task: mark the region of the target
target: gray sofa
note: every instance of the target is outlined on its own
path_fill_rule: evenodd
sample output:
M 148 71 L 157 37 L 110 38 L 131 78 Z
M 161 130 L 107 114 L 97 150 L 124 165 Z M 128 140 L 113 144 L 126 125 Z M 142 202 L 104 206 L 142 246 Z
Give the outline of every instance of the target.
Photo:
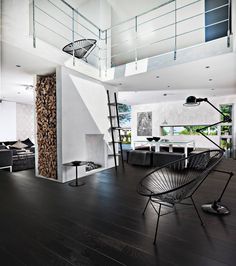
M 9 168 L 10 172 L 12 172 L 13 160 L 13 152 L 10 150 L 1 149 L 1 146 L 0 149 L 0 169 L 2 169 Z
M 162 151 L 158 152 L 154 152 L 142 150 L 132 150 L 128 152 L 128 161 L 127 159 L 128 164 L 145 166 L 160 167 L 171 162 L 181 159 L 185 157 L 185 153 L 169 152 Z
M 148 151 L 136 150 L 129 150 L 127 158 L 128 164 L 137 165 L 147 166 L 151 166 L 152 162 L 152 152 Z
M 34 147 L 29 148 L 27 153 L 22 151 L 23 150 L 11 149 L 7 149 L 5 145 L 0 145 L 0 169 L 2 169 L 9 168 L 12 172 L 30 169 L 34 169 L 35 165 L 35 156 Z
M 173 162 L 177 160 L 181 159 L 185 157 L 185 155 L 184 153 L 168 152 L 154 152 L 153 155 L 153 166 L 156 167 L 160 167 L 165 165 L 171 162 Z

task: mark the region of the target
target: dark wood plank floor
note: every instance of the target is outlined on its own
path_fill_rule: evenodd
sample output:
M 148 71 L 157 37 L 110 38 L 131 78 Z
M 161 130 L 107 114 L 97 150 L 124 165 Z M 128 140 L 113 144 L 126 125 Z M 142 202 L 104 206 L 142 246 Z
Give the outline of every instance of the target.
M 132 265 L 136 266 L 161 265 L 178 265 L 201 266 L 236 265 L 236 174 L 233 178 L 223 200 L 232 211 L 229 216 L 218 217 L 201 213 L 206 224 L 206 229 L 202 228 L 192 208 L 187 208 L 176 213 L 161 217 L 157 246 L 152 245 L 156 216 L 152 209 L 148 209 L 145 217 L 141 216 L 141 211 L 145 204 L 146 199 L 136 194 L 136 186 L 141 177 L 149 170 L 141 167 L 134 167 L 127 165 L 124 171 L 120 168 L 116 175 L 113 168 L 85 178 L 86 185 L 78 188 L 71 187 L 66 184 L 61 184 L 34 177 L 33 171 L 24 171 L 11 174 L 0 170 L 0 265 L 6 266 L 23 265 L 37 266 L 56 265 Z M 207 180 L 195 196 L 198 207 L 202 204 L 216 198 L 226 180 L 220 173 L 213 173 Z M 218 168 L 236 171 L 236 160 L 224 160 Z

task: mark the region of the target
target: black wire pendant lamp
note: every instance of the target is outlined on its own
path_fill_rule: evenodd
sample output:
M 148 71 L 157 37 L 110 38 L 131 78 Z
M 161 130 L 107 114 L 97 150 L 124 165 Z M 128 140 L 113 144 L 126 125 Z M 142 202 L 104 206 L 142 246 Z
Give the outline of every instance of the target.
M 91 53 L 95 47 L 97 41 L 94 39 L 79 39 L 81 40 L 77 40 L 66 45 L 62 50 L 67 53 L 71 55 L 76 57 L 76 58 L 85 60 L 87 63 L 87 58 Z

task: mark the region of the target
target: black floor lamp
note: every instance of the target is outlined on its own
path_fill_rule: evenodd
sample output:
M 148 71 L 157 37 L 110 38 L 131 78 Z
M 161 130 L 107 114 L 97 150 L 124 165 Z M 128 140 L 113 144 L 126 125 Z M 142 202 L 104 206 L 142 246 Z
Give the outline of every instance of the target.
M 230 117 L 226 115 L 217 108 L 210 102 L 209 102 L 207 98 L 197 98 L 194 96 L 189 96 L 184 104 L 184 106 L 189 107 L 198 106 L 202 102 L 206 102 L 210 105 L 217 111 L 221 114 L 223 119 L 220 121 L 197 130 L 195 131 L 199 133 L 215 145 L 220 149 L 224 151 L 226 151 L 202 132 L 204 131 L 204 130 L 210 127 L 218 125 L 222 123 L 228 122 L 232 121 Z M 230 172 L 218 170 L 215 170 L 215 171 L 227 174 L 229 175 L 229 177 L 225 185 L 219 198 L 212 203 L 202 205 L 202 209 L 207 212 L 217 214 L 223 215 L 228 214 L 230 213 L 229 209 L 221 204 L 221 200 L 228 185 L 234 173 Z

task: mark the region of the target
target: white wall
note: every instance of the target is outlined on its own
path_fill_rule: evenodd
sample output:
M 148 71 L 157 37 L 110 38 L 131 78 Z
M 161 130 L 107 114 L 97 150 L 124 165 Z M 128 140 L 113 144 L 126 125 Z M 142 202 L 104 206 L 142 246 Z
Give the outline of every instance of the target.
M 0 133 L 0 141 L 9 140 L 9 141 L 21 139 L 22 140 L 29 138 L 34 142 L 34 108 L 32 105 L 16 103 L 14 102 L 9 102 L 3 101 L 0 105 L 0 126 L 1 124 Z
M 160 127 L 166 119 L 168 125 L 208 125 L 220 121 L 220 117 L 219 113 L 206 103 L 202 103 L 196 107 L 183 107 L 183 101 L 175 101 L 173 102 L 168 102 L 140 105 L 132 105 L 132 112 L 131 124 L 132 132 L 132 141 L 139 140 L 146 140 L 146 137 L 141 136 L 137 136 L 137 112 L 152 112 L 152 136 L 161 136 Z M 203 137 L 198 135 L 194 136 L 188 136 L 184 135 L 182 136 L 169 136 L 163 137 L 173 140 L 195 140 L 197 147 L 211 147 L 215 148 L 216 147 Z M 236 115 L 236 95 L 229 95 L 231 96 L 217 97 L 212 98 L 208 99 L 216 106 L 219 107 L 220 104 L 231 103 L 235 104 L 233 114 L 233 122 Z M 210 136 L 211 139 L 219 143 L 219 136 Z M 233 136 L 235 149 L 236 139 L 236 129 L 234 125 L 234 132 Z
M 90 78 L 88 78 L 76 72 L 64 67 L 57 68 L 57 87 L 58 131 L 58 166 L 59 180 L 64 182 L 75 178 L 75 169 L 62 167 L 62 164 L 72 161 L 77 160 L 85 161 L 92 160 L 96 163 L 100 163 L 105 168 L 113 166 L 113 161 L 108 160 L 107 154 L 109 151 L 107 143 L 110 141 L 110 135 L 108 131 L 109 127 L 107 99 L 106 89 L 112 89 L 106 87 L 102 84 Z M 98 156 L 91 156 L 95 154 Z
M 28 138 L 30 138 L 33 143 L 35 143 L 34 124 L 34 107 L 33 105 L 25 104 L 21 104 L 17 103 L 16 106 L 16 135 L 17 139 L 24 140 Z
M 8 102 L 2 101 L 4 102 L 0 103 L 0 141 L 9 140 L 9 141 L 16 140 L 16 103 L 12 102 Z

